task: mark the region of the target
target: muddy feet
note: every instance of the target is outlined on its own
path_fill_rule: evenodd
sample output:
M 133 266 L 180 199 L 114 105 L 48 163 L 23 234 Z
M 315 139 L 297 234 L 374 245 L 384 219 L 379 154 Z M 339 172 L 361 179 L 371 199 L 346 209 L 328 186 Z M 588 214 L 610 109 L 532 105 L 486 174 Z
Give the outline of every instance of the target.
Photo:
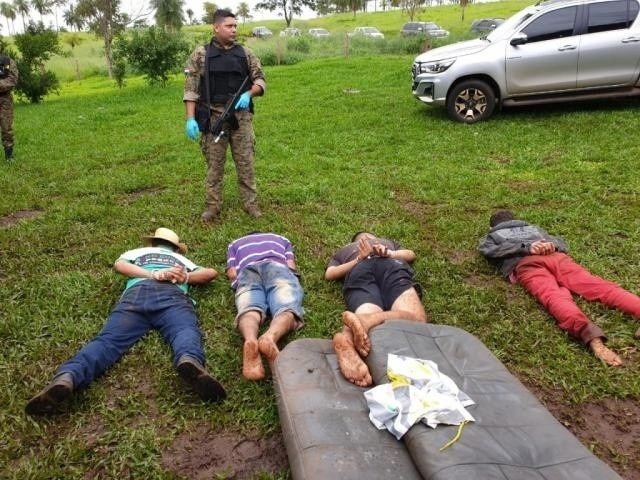
M 354 313 L 348 311 L 342 313 L 342 323 L 349 328 L 353 335 L 353 343 L 360 356 L 364 358 L 369 354 L 371 347 L 371 343 L 367 333 L 359 317 Z
M 347 380 L 359 386 L 364 387 L 368 386 L 372 384 L 372 379 L 368 368 L 359 355 L 351 341 L 345 333 L 337 333 L 333 338 L 333 344 L 338 360 L 340 371 Z
M 274 362 L 279 352 L 277 345 L 274 340 L 270 337 L 264 335 L 259 338 L 258 342 L 259 352 L 266 357 L 267 361 L 271 364 Z
M 614 352 L 605 346 L 601 338 L 594 338 L 589 344 L 589 346 L 593 352 L 595 356 L 601 360 L 608 365 L 613 366 L 619 366 L 623 364 L 622 359 Z
M 244 343 L 243 350 L 243 364 L 242 373 L 244 377 L 250 380 L 259 380 L 265 377 L 265 372 L 259 349 L 259 345 L 257 340 L 249 340 Z

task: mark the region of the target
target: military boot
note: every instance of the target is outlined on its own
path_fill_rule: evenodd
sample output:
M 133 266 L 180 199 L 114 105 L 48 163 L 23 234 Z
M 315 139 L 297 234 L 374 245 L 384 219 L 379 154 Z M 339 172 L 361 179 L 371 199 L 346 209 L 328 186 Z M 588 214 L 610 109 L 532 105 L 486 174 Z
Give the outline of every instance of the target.
M 201 219 L 204 223 L 209 224 L 215 222 L 218 218 L 220 214 L 220 209 L 216 207 L 212 206 L 209 206 L 201 215 Z
M 179 375 L 188 385 L 192 387 L 203 401 L 219 402 L 226 398 L 226 392 L 223 386 L 207 372 L 203 365 L 196 359 L 188 355 L 182 355 L 179 360 L 176 367 Z
M 13 159 L 13 146 L 6 146 L 4 147 L 5 159 L 7 161 L 12 161 Z
M 254 218 L 258 218 L 262 217 L 262 213 L 258 206 L 256 205 L 246 205 L 244 208 L 245 212 L 249 215 Z
M 73 376 L 69 373 L 63 373 L 58 375 L 39 393 L 28 402 L 25 408 L 26 413 L 30 415 L 46 415 L 55 413 L 62 404 L 71 397 L 74 387 Z

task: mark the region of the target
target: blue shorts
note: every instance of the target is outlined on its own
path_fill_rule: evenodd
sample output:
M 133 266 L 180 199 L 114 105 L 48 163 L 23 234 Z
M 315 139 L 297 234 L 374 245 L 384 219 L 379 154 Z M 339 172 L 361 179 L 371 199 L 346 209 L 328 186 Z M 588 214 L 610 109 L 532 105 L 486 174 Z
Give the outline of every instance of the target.
M 267 316 L 274 317 L 289 310 L 295 315 L 297 324 L 296 328 L 302 327 L 303 323 L 302 319 L 304 311 L 302 307 L 303 291 L 298 279 L 287 266 L 274 262 L 267 261 L 248 266 L 241 270 L 236 281 L 236 287 L 235 300 L 238 313 L 236 317 L 236 327 L 240 316 L 249 311 L 258 311 L 261 316 L 261 324 Z

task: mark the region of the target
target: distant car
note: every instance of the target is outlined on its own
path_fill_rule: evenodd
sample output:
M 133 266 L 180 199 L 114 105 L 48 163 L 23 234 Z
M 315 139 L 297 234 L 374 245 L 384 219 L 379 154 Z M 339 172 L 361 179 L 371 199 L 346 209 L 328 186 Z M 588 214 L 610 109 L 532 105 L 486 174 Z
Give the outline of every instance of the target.
M 401 36 L 422 36 L 436 38 L 441 38 L 449 36 L 449 32 L 447 30 L 443 29 L 434 22 L 406 22 L 400 31 Z
M 480 19 L 474 20 L 470 28 L 470 31 L 477 34 L 487 34 L 494 30 L 497 26 L 504 22 L 504 19 L 498 18 L 492 19 Z
M 327 30 L 323 28 L 313 28 L 308 31 L 309 35 L 315 38 L 319 38 L 328 37 L 330 36 L 330 32 Z
M 347 34 L 352 37 L 365 37 L 377 39 L 384 39 L 384 35 L 375 27 L 356 27 L 354 31 Z
M 293 27 L 288 27 L 281 31 L 279 35 L 282 37 L 289 36 L 293 37 L 296 36 L 300 36 L 301 34 L 301 30 L 297 28 Z
M 259 26 L 252 29 L 252 34 L 254 37 L 261 38 L 267 38 L 272 36 L 273 34 L 271 30 L 264 26 Z

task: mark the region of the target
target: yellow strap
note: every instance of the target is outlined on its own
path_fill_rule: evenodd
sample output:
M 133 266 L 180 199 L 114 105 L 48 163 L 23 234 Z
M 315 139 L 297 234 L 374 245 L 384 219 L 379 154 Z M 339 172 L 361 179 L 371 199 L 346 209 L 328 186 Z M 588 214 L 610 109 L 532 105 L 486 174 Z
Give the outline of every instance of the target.
M 456 434 L 453 439 L 452 439 L 438 450 L 442 451 L 450 446 L 454 443 L 460 438 L 462 431 L 463 427 L 469 422 L 465 420 L 459 426 Z

